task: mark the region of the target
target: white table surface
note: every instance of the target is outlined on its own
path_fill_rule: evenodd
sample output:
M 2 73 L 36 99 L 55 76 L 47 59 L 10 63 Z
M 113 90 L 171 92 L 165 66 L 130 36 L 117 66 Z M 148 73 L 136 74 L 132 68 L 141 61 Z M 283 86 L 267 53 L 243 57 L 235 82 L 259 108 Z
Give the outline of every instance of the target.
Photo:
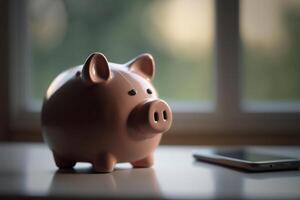
M 31 197 L 57 199 L 66 198 L 74 199 L 105 198 L 127 198 L 172 199 L 229 199 L 233 198 L 238 199 L 300 199 L 300 170 L 290 171 L 255 173 L 248 173 L 216 165 L 200 162 L 195 162 L 192 156 L 192 151 L 204 147 L 190 146 L 160 146 L 155 153 L 155 163 L 154 167 L 146 169 L 132 169 L 129 164 L 118 164 L 116 169 L 113 173 L 107 174 L 94 174 L 91 170 L 91 165 L 84 163 L 78 163 L 73 171 L 59 172 L 54 164 L 52 154 L 44 144 L 30 144 L 0 143 L 0 198 L 26 198 Z M 300 148 L 276 147 L 264 149 L 267 151 L 276 151 L 279 149 L 285 151 L 281 154 L 300 157 Z

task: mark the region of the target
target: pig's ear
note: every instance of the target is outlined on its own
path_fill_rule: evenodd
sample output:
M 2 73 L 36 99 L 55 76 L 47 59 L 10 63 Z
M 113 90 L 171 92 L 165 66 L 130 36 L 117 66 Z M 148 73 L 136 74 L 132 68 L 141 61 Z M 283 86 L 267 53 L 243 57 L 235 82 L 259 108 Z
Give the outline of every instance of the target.
M 82 76 L 84 80 L 91 84 L 104 82 L 108 80 L 109 80 L 111 73 L 108 63 L 108 62 L 106 58 L 103 54 L 99 53 L 92 53 L 87 59 L 83 67 L 82 72 Z
M 147 79 L 151 80 L 154 78 L 155 72 L 155 63 L 153 58 L 151 54 L 142 54 L 140 55 L 129 62 L 127 64 L 128 68 L 134 72 L 139 74 L 146 78 Z

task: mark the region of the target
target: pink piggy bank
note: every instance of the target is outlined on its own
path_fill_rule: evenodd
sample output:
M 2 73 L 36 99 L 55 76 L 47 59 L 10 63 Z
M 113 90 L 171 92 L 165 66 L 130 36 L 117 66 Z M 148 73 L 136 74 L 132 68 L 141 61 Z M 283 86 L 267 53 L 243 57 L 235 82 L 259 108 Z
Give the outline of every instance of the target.
M 155 64 L 151 54 L 143 54 L 125 64 L 117 64 L 108 62 L 105 56 L 100 53 L 93 53 L 87 59 L 84 65 L 74 67 L 63 72 L 57 76 L 48 88 L 43 104 L 41 116 L 44 139 L 52 151 L 56 165 L 60 168 L 72 168 L 78 162 L 90 162 L 96 172 L 104 173 L 113 171 L 115 164 L 119 162 L 129 162 L 135 167 L 149 167 L 153 165 L 153 153 L 160 141 L 162 134 L 170 128 L 172 121 L 172 113 L 167 103 L 159 98 L 157 93 L 151 82 L 155 73 Z

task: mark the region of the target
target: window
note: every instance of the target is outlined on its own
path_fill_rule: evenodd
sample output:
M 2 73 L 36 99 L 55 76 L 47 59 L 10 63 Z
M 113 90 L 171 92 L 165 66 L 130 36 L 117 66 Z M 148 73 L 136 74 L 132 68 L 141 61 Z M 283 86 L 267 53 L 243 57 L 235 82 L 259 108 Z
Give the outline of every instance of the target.
M 14 39 L 12 46 L 18 59 L 12 58 L 13 71 L 22 73 L 13 73 L 12 85 L 14 98 L 13 114 L 14 120 L 23 126 L 32 127 L 33 122 L 38 128 L 38 116 L 44 92 L 55 76 L 65 69 L 82 63 L 88 54 L 95 51 L 103 52 L 111 62 L 124 63 L 143 52 L 148 52 L 154 55 L 157 65 L 157 72 L 154 83 L 162 97 L 171 103 L 174 111 L 174 124 L 171 132 L 228 132 L 235 131 L 242 132 L 261 131 L 299 130 L 299 115 L 300 86 L 298 75 L 300 71 L 299 49 L 299 2 L 280 0 L 272 1 L 230 0 L 225 2 L 221 0 L 168 0 L 162 1 L 156 0 L 142 1 L 138 0 L 120 1 L 113 0 L 107 1 L 47 0 L 43 1 L 35 0 L 17 2 L 12 0 L 14 25 L 11 31 Z
M 54 77 L 65 69 L 82 63 L 89 54 L 96 51 L 102 52 L 111 62 L 124 63 L 144 52 L 152 53 L 158 65 L 154 82 L 162 98 L 174 103 L 174 107 L 180 103 L 184 105 L 194 107 L 202 102 L 213 102 L 213 68 L 212 64 L 213 42 L 213 1 L 207 0 L 198 1 L 194 0 L 183 1 L 179 0 L 155 1 L 156 0 L 146 1 L 134 0 L 120 1 L 116 0 L 104 1 L 44 0 L 46 1 L 32 0 L 28 2 L 29 34 L 31 45 L 31 66 L 32 77 L 30 85 L 32 89 L 32 98 L 40 102 L 48 86 Z
M 243 98 L 246 108 L 259 111 L 260 110 L 275 110 L 296 112 L 300 110 L 300 60 L 299 56 L 300 48 L 300 22 L 300 2 L 287 0 L 243 0 L 241 3 L 241 34 L 243 49 L 243 58 L 242 62 L 243 66 Z

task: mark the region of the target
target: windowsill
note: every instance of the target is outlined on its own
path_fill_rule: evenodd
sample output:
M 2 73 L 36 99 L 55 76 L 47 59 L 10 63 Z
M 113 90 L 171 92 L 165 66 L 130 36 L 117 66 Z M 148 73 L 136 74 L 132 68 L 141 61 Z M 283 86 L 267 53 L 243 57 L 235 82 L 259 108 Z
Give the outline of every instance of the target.
M 294 146 L 300 145 L 300 135 L 298 132 L 288 131 L 290 132 L 285 131 L 284 134 L 276 132 L 250 132 L 252 131 L 244 132 L 210 132 L 206 131 L 198 132 L 190 132 L 186 131 L 180 132 L 174 132 L 168 131 L 162 136 L 161 144 L 176 145 L 296 145 Z M 22 131 L 13 131 L 9 133 L 10 136 L 9 141 L 24 142 L 43 142 L 42 134 L 41 130 L 35 131 Z
M 245 101 L 242 105 L 242 109 L 246 111 L 247 112 L 256 112 L 261 113 L 265 112 L 274 113 L 278 112 L 279 113 L 299 113 L 300 111 L 300 102 L 292 101 L 277 101 L 271 102 L 251 101 Z

